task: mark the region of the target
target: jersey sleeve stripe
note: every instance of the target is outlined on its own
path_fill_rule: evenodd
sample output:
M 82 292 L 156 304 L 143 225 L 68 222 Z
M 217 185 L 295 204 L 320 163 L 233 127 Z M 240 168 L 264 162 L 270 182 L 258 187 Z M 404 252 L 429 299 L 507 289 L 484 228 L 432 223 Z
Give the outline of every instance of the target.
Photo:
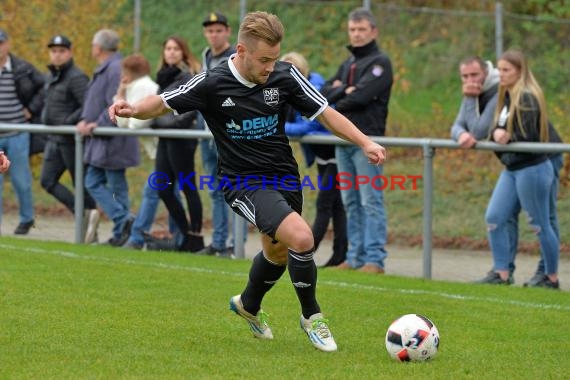
M 185 93 L 189 91 L 199 83 L 205 79 L 206 73 L 202 72 L 203 73 L 198 74 L 193 77 L 186 83 L 173 90 L 165 92 L 161 96 L 165 102 L 172 98 Z
M 314 87 L 298 70 L 295 66 L 291 66 L 290 73 L 294 78 L 301 86 L 304 92 L 319 105 L 326 104 L 328 103 L 325 97 L 321 93 L 317 91 Z

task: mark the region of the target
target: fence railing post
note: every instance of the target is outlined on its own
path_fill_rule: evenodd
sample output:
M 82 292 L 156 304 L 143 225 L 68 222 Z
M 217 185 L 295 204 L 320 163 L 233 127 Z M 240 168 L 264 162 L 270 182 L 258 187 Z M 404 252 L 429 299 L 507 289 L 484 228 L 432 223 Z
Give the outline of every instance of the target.
M 83 243 L 83 225 L 84 203 L 84 183 L 83 178 L 84 178 L 83 155 L 83 138 L 76 129 L 75 136 L 75 182 L 74 186 L 75 190 L 74 204 L 75 208 L 75 243 L 78 244 Z
M 503 6 L 501 2 L 497 2 L 495 6 L 495 35 L 496 55 L 496 59 L 499 59 L 503 52 Z
M 423 175 L 424 204 L 423 217 L 423 277 L 430 280 L 432 276 L 432 219 L 433 197 L 433 158 L 435 153 L 435 149 L 429 145 L 429 141 L 423 145 L 424 168 Z
M 247 233 L 245 230 L 247 221 L 243 218 L 241 216 L 235 215 L 234 219 L 233 230 L 234 250 L 234 254 L 236 258 L 240 258 L 241 259 L 245 258 L 245 233 Z M 229 219 L 232 219 L 231 215 Z

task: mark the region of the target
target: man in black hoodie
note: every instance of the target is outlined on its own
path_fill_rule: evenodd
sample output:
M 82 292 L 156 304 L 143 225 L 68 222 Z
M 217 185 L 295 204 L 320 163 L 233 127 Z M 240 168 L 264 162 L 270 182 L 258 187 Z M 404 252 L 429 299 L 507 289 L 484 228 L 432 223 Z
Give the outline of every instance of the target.
M 75 125 L 79 122 L 89 80 L 88 76 L 74 64 L 71 41 L 65 35 L 55 35 L 48 43 L 50 63 L 48 67 L 49 71 L 45 86 L 45 104 L 42 116 L 42 122 L 47 125 L 60 126 L 66 125 L 75 131 Z M 42 188 L 52 195 L 71 212 L 75 212 L 74 193 L 59 181 L 67 169 L 75 185 L 75 143 L 73 135 L 54 134 L 49 136 L 44 150 L 43 163 L 40 180 Z M 96 207 L 96 203 L 86 190 L 84 196 L 86 229 L 85 242 L 90 243 L 94 241 L 100 215 Z
M 348 49 L 352 54 L 340 67 L 335 76 L 328 81 L 321 91 L 330 104 L 335 104 L 336 110 L 348 118 L 367 136 L 384 136 L 389 102 L 393 80 L 392 66 L 389 57 L 380 50 L 376 42 L 378 31 L 375 18 L 369 10 L 360 7 L 350 13 L 348 19 L 348 34 L 350 42 Z M 357 147 L 350 145 L 338 145 L 335 150 L 339 175 L 350 182 L 355 183 L 355 176 L 366 176 L 370 182 L 357 187 L 341 188 L 342 200 L 347 212 L 347 230 L 349 245 L 347 260 L 338 266 L 339 269 L 358 269 L 362 272 L 384 274 L 384 261 L 387 256 L 385 245 L 387 237 L 387 226 L 383 198 L 383 191 L 378 190 L 384 183 L 371 183 L 373 178 L 383 174 L 383 165 L 369 165 L 366 157 Z

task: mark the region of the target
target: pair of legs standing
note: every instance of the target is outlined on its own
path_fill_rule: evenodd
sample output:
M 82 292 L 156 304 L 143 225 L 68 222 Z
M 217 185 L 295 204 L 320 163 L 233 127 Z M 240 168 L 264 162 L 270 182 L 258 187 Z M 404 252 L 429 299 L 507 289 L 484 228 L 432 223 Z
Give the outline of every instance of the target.
M 324 266 L 335 266 L 343 263 L 346 259 L 346 253 L 348 248 L 347 231 L 347 223 L 345 210 L 342 201 L 337 179 L 338 170 L 336 164 L 332 162 L 323 164 L 317 162 L 317 166 L 319 179 L 319 190 L 316 201 L 316 215 L 312 227 L 315 243 L 315 248 L 317 250 L 328 229 L 329 222 L 332 220 L 333 232 L 333 251 L 332 256 Z
M 111 245 L 116 246 L 121 246 L 127 241 L 131 227 L 134 218 L 130 215 L 130 201 L 128 191 L 128 185 L 126 177 L 126 169 L 118 169 L 114 170 L 101 168 L 91 165 L 87 165 L 85 180 L 85 187 L 91 196 L 100 206 L 113 223 L 112 238 L 107 242 Z
M 538 237 L 540 245 L 541 257 L 544 261 L 544 267 L 545 277 L 553 286 L 558 284 L 557 274 L 559 255 L 559 239 L 552 224 L 551 215 L 551 196 L 555 178 L 554 168 L 550 159 L 539 164 L 517 170 L 504 170 L 499 177 L 488 206 L 486 214 L 486 222 L 488 226 L 488 236 L 494 259 L 494 271 L 499 275 L 501 280 L 508 281 L 509 268 L 513 261 L 513 253 L 512 225 L 509 221 L 515 213 L 522 207 L 528 215 L 530 225 Z
M 73 140 L 69 141 L 60 141 L 48 139 L 44 148 L 42 168 L 40 178 L 40 183 L 43 189 L 45 190 L 61 203 L 73 214 L 75 213 L 75 197 L 72 191 L 62 184 L 60 180 L 64 173 L 68 170 L 74 187 L 76 182 L 75 171 L 75 143 Z M 84 187 L 84 217 L 87 221 L 84 226 L 85 230 L 84 243 L 91 243 L 95 240 L 100 216 L 96 207 L 96 203 Z
M 335 151 L 339 175 L 349 183 L 342 182 L 341 187 L 341 196 L 346 212 L 349 247 L 346 255 L 347 259 L 345 263 L 347 267 L 373 273 L 383 273 L 385 265 L 384 261 L 387 256 L 385 246 L 387 239 L 387 230 L 386 215 L 382 190 L 378 190 L 383 184 L 379 176 L 383 175 L 383 166 L 370 165 L 367 158 L 359 147 L 353 146 L 337 146 Z M 356 176 L 368 177 L 369 183 L 357 185 Z M 371 185 L 374 180 L 377 190 Z
M 137 249 L 142 249 L 145 243 L 144 234 L 150 231 L 154 222 L 160 199 L 158 191 L 150 186 L 147 179 L 144 185 L 143 190 L 143 194 L 140 206 L 132 226 L 130 236 L 125 246 L 126 248 Z M 176 241 L 179 234 L 178 228 L 173 218 L 169 215 L 168 220 L 169 228 L 169 232 L 174 236 Z M 179 197 L 178 192 L 175 193 Z
M 226 256 L 233 255 L 233 252 L 227 249 L 227 243 L 229 235 L 230 225 L 231 224 L 234 231 L 230 245 L 234 245 L 233 240 L 236 235 L 235 230 L 237 228 L 236 219 L 241 217 L 234 213 L 229 214 L 230 209 L 225 201 L 223 191 L 218 189 L 219 183 L 217 178 L 218 153 L 215 143 L 213 139 L 202 139 L 200 143 L 201 157 L 205 175 L 212 179 L 208 193 L 211 199 L 212 215 L 212 243 L 204 249 L 202 253 L 210 255 L 216 254 L 222 256 Z M 247 223 L 243 223 L 244 227 L 243 235 L 245 243 L 247 236 Z M 230 216 L 232 219 L 232 223 L 230 223 Z
M 29 159 L 30 134 L 26 132 L 22 132 L 4 137 L 0 137 L 0 149 L 10 158 L 11 164 L 9 174 L 12 184 L 17 196 L 19 205 L 19 225 L 16 229 L 15 233 L 19 234 L 23 231 L 25 235 L 34 222 L 34 213 L 32 193 L 32 178 Z M 4 175 L 0 174 L 0 224 L 3 211 L 2 205 L 4 182 Z
M 563 157 L 562 153 L 557 153 L 550 156 L 550 161 L 552 165 L 554 176 L 549 198 L 550 223 L 554 232 L 560 241 L 559 226 L 557 212 L 557 202 L 560 179 L 560 171 L 563 166 Z M 512 222 L 509 222 L 511 231 L 509 232 L 511 236 L 512 260 L 510 266 L 511 273 L 515 271 L 515 261 L 518 245 L 518 216 L 521 210 L 520 203 L 516 209 L 515 209 Z M 544 259 L 541 255 L 534 274 L 532 278 L 525 282 L 524 286 L 534 286 L 542 282 L 545 274 L 545 268 Z
M 182 241 L 178 249 L 184 251 L 197 252 L 204 248 L 203 238 L 201 234 L 202 222 L 202 203 L 196 185 L 196 177 L 194 161 L 194 156 L 197 146 L 197 141 L 192 139 L 177 139 L 159 138 L 155 166 L 156 172 L 163 173 L 168 181 L 159 191 L 159 196 L 162 200 L 183 236 Z M 175 192 L 182 191 L 186 199 L 190 220 L 186 216 L 186 212 Z

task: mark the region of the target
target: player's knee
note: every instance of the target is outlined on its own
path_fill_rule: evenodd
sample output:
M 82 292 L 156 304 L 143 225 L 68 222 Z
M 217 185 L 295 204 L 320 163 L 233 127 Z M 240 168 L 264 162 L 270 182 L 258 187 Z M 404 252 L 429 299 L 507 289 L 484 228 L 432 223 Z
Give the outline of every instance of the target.
M 313 235 L 310 229 L 304 229 L 296 233 L 294 239 L 291 244 L 290 248 L 297 252 L 304 252 L 311 251 L 314 246 L 314 240 Z

